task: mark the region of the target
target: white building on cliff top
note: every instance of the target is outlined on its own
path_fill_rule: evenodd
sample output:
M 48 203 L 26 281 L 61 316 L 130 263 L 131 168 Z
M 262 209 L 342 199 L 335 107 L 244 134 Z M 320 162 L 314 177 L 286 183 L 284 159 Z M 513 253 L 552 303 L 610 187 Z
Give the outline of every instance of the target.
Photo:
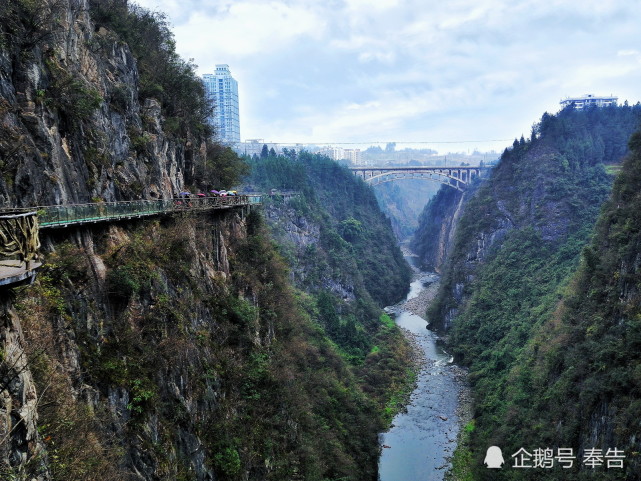
M 587 106 L 594 105 L 598 107 L 605 107 L 617 104 L 618 97 L 610 96 L 598 96 L 591 94 L 585 94 L 584 96 L 578 97 L 569 97 L 559 102 L 563 108 L 573 103 L 575 109 L 580 110 Z

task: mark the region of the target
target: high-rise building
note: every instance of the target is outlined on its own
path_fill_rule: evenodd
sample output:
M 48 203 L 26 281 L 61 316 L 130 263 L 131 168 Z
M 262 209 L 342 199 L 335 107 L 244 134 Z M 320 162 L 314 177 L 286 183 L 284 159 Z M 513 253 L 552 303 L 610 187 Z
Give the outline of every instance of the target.
M 215 74 L 203 74 L 203 80 L 207 96 L 214 101 L 215 109 L 212 121 L 218 137 L 223 143 L 234 144 L 240 142 L 239 106 L 238 97 L 238 82 L 232 77 L 228 64 L 216 64 Z

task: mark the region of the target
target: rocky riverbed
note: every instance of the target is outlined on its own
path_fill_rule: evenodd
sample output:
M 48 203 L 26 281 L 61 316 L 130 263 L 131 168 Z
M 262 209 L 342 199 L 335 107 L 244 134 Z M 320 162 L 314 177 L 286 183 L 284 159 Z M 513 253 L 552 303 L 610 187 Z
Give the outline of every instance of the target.
M 410 292 L 404 302 L 386 309 L 391 314 L 395 316 L 397 323 L 414 348 L 414 358 L 418 373 L 416 389 L 410 395 L 406 410 L 395 418 L 391 430 L 382 435 L 384 448 L 380 468 L 382 481 L 418 479 L 440 481 L 450 466 L 449 460 L 457 443 L 458 434 L 472 418 L 471 399 L 466 370 L 454 364 L 452 356 L 447 353 L 447 348 L 436 334 L 426 329 L 426 311 L 438 291 L 439 275 L 419 271 L 416 267 Z

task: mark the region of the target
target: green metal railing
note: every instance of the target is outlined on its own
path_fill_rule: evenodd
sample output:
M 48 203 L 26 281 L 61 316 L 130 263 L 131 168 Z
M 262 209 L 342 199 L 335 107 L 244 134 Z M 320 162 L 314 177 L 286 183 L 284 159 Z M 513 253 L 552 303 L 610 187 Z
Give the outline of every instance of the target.
M 0 286 L 12 286 L 29 281 L 33 282 L 37 270 L 41 264 L 38 260 L 37 252 L 40 245 L 38 233 L 39 229 L 59 227 L 105 221 L 135 218 L 153 215 L 202 211 L 248 206 L 260 204 L 262 200 L 262 194 L 213 197 L 186 196 L 169 199 L 93 203 L 34 207 L 28 208 L 0 208 Z
M 239 196 L 213 197 L 182 197 L 169 199 L 128 201 L 46 206 L 40 206 L 33 208 L 37 211 L 40 228 L 59 227 L 70 225 L 141 217 L 168 213 L 185 212 L 201 210 L 222 209 L 237 206 L 257 205 L 261 203 L 261 195 L 241 195 Z

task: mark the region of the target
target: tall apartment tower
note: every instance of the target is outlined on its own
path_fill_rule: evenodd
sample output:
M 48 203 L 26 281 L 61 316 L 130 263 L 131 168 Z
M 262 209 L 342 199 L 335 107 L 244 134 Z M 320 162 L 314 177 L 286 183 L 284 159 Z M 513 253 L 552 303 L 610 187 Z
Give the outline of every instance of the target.
M 240 142 L 239 108 L 238 95 L 238 82 L 232 77 L 228 64 L 216 64 L 215 74 L 203 74 L 203 80 L 207 96 L 214 101 L 215 109 L 212 121 L 219 138 L 223 143 L 234 144 Z

